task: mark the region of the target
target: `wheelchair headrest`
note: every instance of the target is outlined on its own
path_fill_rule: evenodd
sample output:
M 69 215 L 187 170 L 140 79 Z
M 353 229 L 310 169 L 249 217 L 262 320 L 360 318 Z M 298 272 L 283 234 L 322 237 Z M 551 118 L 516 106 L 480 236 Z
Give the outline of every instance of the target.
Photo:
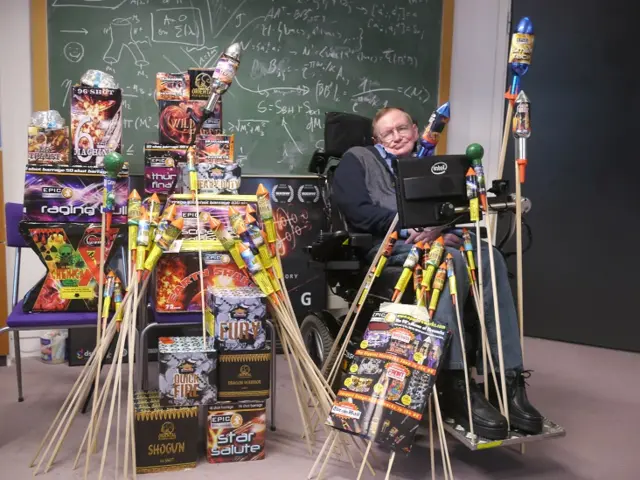
M 324 150 L 326 155 L 339 158 L 349 149 L 355 146 L 369 146 L 374 144 L 373 140 L 372 119 L 355 114 L 340 112 L 327 112 L 325 116 L 324 145 Z

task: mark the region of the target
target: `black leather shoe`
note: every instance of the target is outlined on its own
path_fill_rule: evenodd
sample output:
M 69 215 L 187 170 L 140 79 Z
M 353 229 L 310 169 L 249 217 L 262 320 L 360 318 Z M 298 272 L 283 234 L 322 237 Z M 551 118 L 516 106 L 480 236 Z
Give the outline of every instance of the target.
M 474 380 L 470 379 L 470 388 L 472 419 L 475 434 L 493 440 L 500 440 L 506 438 L 508 434 L 508 425 L 505 417 L 488 402 Z M 470 431 L 468 410 L 466 396 L 465 380 L 463 371 L 444 371 L 441 377 L 441 388 L 442 400 L 440 404 L 444 414 L 452 418 L 464 428 Z
M 508 408 L 510 424 L 511 428 L 531 434 L 538 434 L 542 432 L 543 426 L 543 417 L 537 409 L 529 402 L 526 391 L 526 379 L 530 377 L 532 371 L 514 370 L 507 370 L 505 373 L 508 403 Z M 490 383 L 490 399 L 494 405 L 498 406 L 493 380 Z M 501 388 L 500 380 L 498 377 L 499 388 Z

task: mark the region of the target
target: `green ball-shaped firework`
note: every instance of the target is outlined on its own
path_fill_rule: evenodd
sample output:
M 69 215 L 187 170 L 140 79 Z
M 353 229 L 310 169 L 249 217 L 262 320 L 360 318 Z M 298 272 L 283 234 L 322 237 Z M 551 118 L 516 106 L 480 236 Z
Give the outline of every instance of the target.
M 484 154 L 484 149 L 481 144 L 476 143 L 472 143 L 467 147 L 466 152 L 466 156 L 470 159 L 472 163 L 481 162 Z
M 103 163 L 103 167 L 107 175 L 113 178 L 117 176 L 120 171 L 123 167 L 125 162 L 123 156 L 116 152 L 109 152 L 104 158 Z

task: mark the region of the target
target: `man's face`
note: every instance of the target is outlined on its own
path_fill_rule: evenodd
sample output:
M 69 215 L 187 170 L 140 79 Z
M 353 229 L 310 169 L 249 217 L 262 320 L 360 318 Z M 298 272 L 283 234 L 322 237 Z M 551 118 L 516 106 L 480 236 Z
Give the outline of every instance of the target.
M 398 110 L 391 110 L 377 121 L 374 134 L 376 141 L 381 144 L 390 153 L 399 157 L 408 155 L 411 153 L 418 138 L 418 132 L 417 128 L 411 121 L 407 114 Z

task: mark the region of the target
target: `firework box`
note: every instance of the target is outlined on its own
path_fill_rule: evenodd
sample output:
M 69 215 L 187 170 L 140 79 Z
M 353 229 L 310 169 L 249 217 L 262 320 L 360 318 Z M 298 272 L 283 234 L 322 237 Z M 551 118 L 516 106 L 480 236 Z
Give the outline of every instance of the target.
M 211 94 L 212 78 L 215 69 L 201 68 L 190 68 L 188 71 L 190 98 L 192 100 L 208 100 Z
M 189 75 L 182 73 L 170 73 L 158 72 L 156 75 L 156 100 L 189 100 Z
M 102 167 L 104 156 L 113 151 L 121 153 L 123 123 L 122 114 L 122 93 L 121 89 L 97 88 L 82 86 L 72 86 L 71 111 L 72 164 L 98 167 Z
M 257 350 L 223 350 L 219 351 L 218 374 L 218 399 L 225 400 L 265 399 L 270 396 L 271 346 L 267 341 L 263 349 Z
M 180 100 L 160 100 L 159 103 L 160 112 L 159 117 L 159 141 L 161 144 L 176 145 L 188 145 L 192 143 L 193 136 L 195 133 L 196 126 L 203 114 L 206 101 L 202 100 L 178 101 Z M 222 103 L 220 100 L 214 109 L 213 115 L 205 121 L 201 131 L 204 134 L 220 134 L 222 131 Z
M 23 207 L 26 220 L 40 222 L 71 222 L 88 223 L 101 222 L 101 208 L 103 201 L 104 172 L 97 167 L 77 166 L 66 167 L 59 165 L 28 165 L 26 168 Z M 119 174 L 115 187 L 115 203 L 112 219 L 112 224 L 127 224 L 128 171 L 125 167 Z
M 195 468 L 199 454 L 198 443 L 199 421 L 199 407 L 185 407 L 167 408 L 160 406 L 158 391 L 146 392 L 139 391 L 134 394 L 136 454 L 136 473 L 141 474 L 180 470 L 188 468 Z
M 184 221 L 182 233 L 177 242 L 180 252 L 196 251 L 200 248 L 204 251 L 225 251 L 221 243 L 215 239 L 215 235 L 209 227 L 208 216 L 213 216 L 223 223 L 229 232 L 233 233 L 229 223 L 228 210 L 231 205 L 244 216 L 248 203 L 257 211 L 257 197 L 253 195 L 220 195 L 202 194 L 198 196 L 200 219 L 200 235 L 198 236 L 196 209 L 195 201 L 191 194 L 177 194 L 169 197 L 167 204 L 174 203 L 176 207 L 176 215 L 182 217 Z
M 359 348 L 343 380 L 327 420 L 327 425 L 364 438 L 385 447 L 408 454 L 439 370 L 450 336 L 445 325 L 431 322 L 425 308 L 410 305 L 392 304 L 382 304 L 380 311 L 374 312 Z
M 201 134 L 196 137 L 196 165 L 199 191 L 204 193 L 223 194 L 237 194 L 240 186 L 241 169 L 234 159 L 234 135 L 215 135 Z
M 33 126 L 28 127 L 28 152 L 27 156 L 28 164 L 33 165 L 69 165 L 69 127 L 65 126 L 61 128 L 51 129 L 46 129 Z
M 96 327 L 88 328 L 75 328 L 69 329 L 67 344 L 68 364 L 70 367 L 86 365 L 95 348 L 96 342 Z M 102 364 L 112 364 L 119 335 L 117 331 L 105 355 L 102 360 Z M 128 338 L 125 342 L 123 357 L 123 363 L 128 363 Z
M 185 183 L 182 178 L 183 174 L 183 167 L 186 167 L 186 154 L 188 147 L 187 145 L 164 145 L 153 143 L 146 143 L 144 149 L 144 189 L 146 194 L 151 195 L 154 193 L 158 194 L 161 199 L 165 199 L 170 192 L 175 183 L 174 193 L 189 193 L 183 189 Z
M 265 347 L 266 341 L 266 329 L 267 303 L 265 295 L 256 287 L 220 288 L 209 288 L 207 294 L 207 306 L 215 321 L 215 336 L 219 343 L 219 347 L 225 351 L 246 350 L 259 350 Z
M 218 353 L 215 348 L 215 339 L 208 336 L 206 349 L 202 337 L 160 337 L 158 354 L 159 362 L 159 380 L 160 402 L 161 406 L 191 406 L 212 404 L 216 399 L 217 394 L 216 379 L 216 367 Z
M 207 424 L 207 458 L 210 463 L 222 463 L 261 460 L 265 458 L 266 412 L 265 401 L 250 401 L 226 402 L 218 402 L 208 407 Z
M 200 274 L 198 252 L 183 252 L 175 254 L 163 254 L 159 260 L 156 268 L 154 296 L 155 310 L 162 313 L 177 312 L 201 312 Z M 228 253 L 221 251 L 217 252 L 203 252 L 204 289 L 212 287 L 244 287 L 252 285 L 251 281 L 235 264 Z
M 24 312 L 66 312 L 97 311 L 97 303 L 101 238 L 101 226 L 95 224 L 65 223 L 35 223 L 22 221 L 20 225 L 20 232 L 48 270 L 45 275 L 26 295 L 23 302 Z M 115 255 L 113 245 L 123 243 L 126 232 L 126 226 L 113 226 L 106 232 L 105 253 L 106 266 L 104 275 L 106 279 L 109 270 L 114 270 L 119 277 L 124 278 L 116 272 L 122 260 L 121 255 Z

